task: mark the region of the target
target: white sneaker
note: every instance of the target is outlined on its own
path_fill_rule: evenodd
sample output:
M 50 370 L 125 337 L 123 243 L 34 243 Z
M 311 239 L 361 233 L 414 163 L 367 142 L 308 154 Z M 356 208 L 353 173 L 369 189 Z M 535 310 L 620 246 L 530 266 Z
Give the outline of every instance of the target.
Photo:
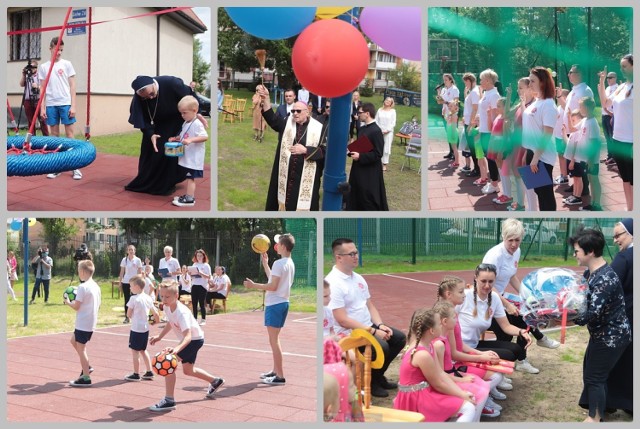
M 502 406 L 495 402 L 491 397 L 492 396 L 488 396 L 486 401 L 485 406 L 486 407 L 499 411 L 503 410 L 502 409 Z
M 79 180 L 83 178 L 82 174 L 79 169 L 78 171 L 77 169 L 75 170 L 73 170 L 73 176 L 72 176 L 74 180 Z
M 490 183 L 489 183 L 482 189 L 482 193 L 484 194 L 488 194 L 495 193 L 499 192 L 499 188 L 496 186 L 494 186 Z
M 538 374 L 540 371 L 536 368 L 531 365 L 525 358 L 524 360 L 520 360 L 516 361 L 515 370 L 525 372 L 532 374 Z
M 503 379 L 503 381 L 496 387 L 502 390 L 508 391 L 513 390 L 513 388 L 512 384 L 508 382 Z
M 490 389 L 490 395 L 493 399 L 500 400 L 504 400 L 508 397 L 505 394 L 499 391 L 494 387 Z
M 557 341 L 552 339 L 546 336 L 542 336 L 544 337 L 536 342 L 538 346 L 547 348 L 552 349 L 558 348 L 561 344 Z
M 206 325 L 206 320 L 201 320 L 199 323 L 200 326 L 202 326 Z
M 558 175 L 554 180 L 554 183 L 557 184 L 565 184 L 569 182 L 568 177 L 562 175 Z
M 50 179 L 54 179 L 58 177 L 61 173 L 50 173 L 52 174 L 48 174 L 46 177 Z
M 505 376 L 503 377 L 503 381 L 509 384 L 513 384 L 512 379 Z

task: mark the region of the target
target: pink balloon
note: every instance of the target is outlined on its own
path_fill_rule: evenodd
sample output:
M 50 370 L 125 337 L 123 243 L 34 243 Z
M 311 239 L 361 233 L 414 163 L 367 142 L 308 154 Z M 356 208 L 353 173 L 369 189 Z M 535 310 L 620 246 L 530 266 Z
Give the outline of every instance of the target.
M 302 85 L 315 94 L 329 98 L 341 96 L 354 90 L 364 78 L 368 68 L 369 58 L 369 52 L 366 40 L 356 28 L 342 20 L 331 19 L 317 21 L 308 26 L 297 38 L 292 51 L 292 64 L 295 75 Z
M 365 35 L 388 52 L 398 57 L 409 60 L 421 61 L 421 25 L 422 9 L 415 7 L 365 7 L 362 11 L 359 21 L 361 29 Z

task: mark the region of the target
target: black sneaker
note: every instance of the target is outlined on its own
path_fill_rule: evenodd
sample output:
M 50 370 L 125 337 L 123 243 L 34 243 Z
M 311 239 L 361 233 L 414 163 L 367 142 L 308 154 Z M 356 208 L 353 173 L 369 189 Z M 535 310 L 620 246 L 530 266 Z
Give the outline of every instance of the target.
M 467 172 L 471 171 L 471 168 L 467 166 L 463 166 L 461 170 L 465 172 Z
M 176 409 L 176 405 L 175 401 L 165 399 L 164 397 L 160 402 L 148 408 L 152 411 L 157 411 L 155 412 L 172 410 Z
M 449 153 L 443 157 L 443 159 L 447 159 L 450 160 L 454 159 L 454 155 L 453 153 Z
M 464 176 L 469 177 L 479 177 L 480 175 L 481 174 L 477 171 L 473 170 L 464 174 L 466 175 Z
M 273 377 L 277 375 L 274 371 L 268 371 L 270 372 L 261 373 L 260 375 L 260 379 L 264 379 L 269 377 Z
M 141 381 L 141 378 L 139 374 L 137 373 L 133 373 L 124 377 L 124 380 L 133 382 L 137 382 Z
M 371 384 L 371 395 L 377 397 L 384 398 L 389 396 L 389 395 L 388 391 L 379 385 L 375 384 Z
M 571 195 L 571 196 L 565 199 L 564 202 L 565 204 L 570 205 L 579 205 L 583 203 L 583 200 L 580 198 L 573 195 Z
M 264 384 L 275 385 L 284 385 L 286 381 L 285 378 L 276 376 L 271 376 L 273 377 L 268 377 L 262 380 L 263 385 Z
M 381 388 L 388 390 L 393 389 L 397 389 L 398 385 L 397 383 L 389 381 L 386 377 L 383 376 L 379 384 Z
M 146 371 L 141 377 L 142 380 L 153 380 L 154 378 L 154 373 L 151 371 Z
M 181 207 L 191 207 L 195 205 L 195 200 L 192 196 L 185 195 L 175 200 L 173 200 L 172 203 L 173 205 Z
M 91 387 L 92 382 L 91 382 L 90 378 L 81 376 L 77 380 L 73 380 L 69 382 L 69 385 L 73 387 Z
M 210 385 L 207 392 L 206 397 L 210 398 L 213 397 L 214 393 L 224 384 L 224 379 L 220 378 L 215 378 L 210 384 Z
M 89 374 L 93 373 L 94 369 L 94 368 L 90 366 L 89 370 Z M 80 377 L 84 376 L 83 375 L 83 370 L 82 368 L 79 376 Z

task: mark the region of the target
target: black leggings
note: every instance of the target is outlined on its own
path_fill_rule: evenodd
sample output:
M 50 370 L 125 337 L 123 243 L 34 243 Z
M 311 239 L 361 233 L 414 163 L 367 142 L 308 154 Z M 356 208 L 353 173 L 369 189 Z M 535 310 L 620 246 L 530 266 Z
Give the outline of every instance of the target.
M 471 157 L 473 161 L 473 171 L 479 174 L 480 172 L 477 155 L 476 154 L 474 139 L 470 134 L 471 129 L 472 129 L 471 125 L 464 125 L 464 131 L 467 144 L 469 152 L 471 153 Z
M 508 334 L 503 331 L 495 319 L 492 319 L 492 323 L 489 329 L 494 332 L 496 339 L 500 341 L 511 342 L 514 336 Z M 507 318 L 510 324 L 515 326 L 519 328 L 526 329 L 527 325 L 521 315 L 515 316 L 507 314 Z M 524 348 L 527 344 L 526 340 L 522 337 L 518 336 L 516 342 L 524 351 L 523 354 L 526 358 L 526 351 Z M 536 327 L 530 331 L 533 336 L 538 340 L 542 339 L 544 336 Z
M 198 285 L 192 285 L 191 292 L 193 313 L 195 318 L 199 317 L 198 316 L 198 306 L 200 306 L 201 318 L 205 321 L 206 317 L 205 298 L 206 300 L 207 291 L 204 286 Z
M 539 209 L 541 211 L 557 211 L 557 206 L 553 186 L 553 182 L 552 184 L 538 187 L 534 189 L 534 190 L 538 197 Z M 534 152 L 528 149 L 527 148 L 526 157 L 526 164 L 529 165 L 533 158 Z M 543 162 L 541 163 L 546 169 L 550 177 L 552 177 L 553 165 L 547 164 Z
M 131 296 L 131 292 L 130 285 L 129 283 L 122 283 L 122 290 L 124 298 L 124 306 L 125 316 L 127 313 L 127 305 L 129 300 Z
M 384 357 L 384 361 L 383 366 L 379 369 L 372 369 L 371 376 L 372 384 L 379 384 L 384 376 L 384 374 L 391 363 L 404 347 L 406 343 L 406 337 L 404 333 L 394 328 L 390 327 L 392 330 L 392 335 L 388 341 L 380 340 L 377 336 L 375 338 L 379 343 L 383 351 Z M 372 352 L 372 359 L 375 360 L 375 348 Z
M 489 177 L 491 181 L 498 181 L 500 177 L 499 172 L 496 161 L 488 158 L 491 133 L 480 133 L 480 143 L 483 150 L 488 163 Z
M 523 347 L 515 343 L 511 342 L 495 340 L 496 341 L 488 341 L 482 340 L 478 342 L 476 349 L 480 351 L 485 351 L 490 350 L 496 352 L 501 359 L 512 361 L 518 360 L 522 360 L 526 358 L 526 353 Z

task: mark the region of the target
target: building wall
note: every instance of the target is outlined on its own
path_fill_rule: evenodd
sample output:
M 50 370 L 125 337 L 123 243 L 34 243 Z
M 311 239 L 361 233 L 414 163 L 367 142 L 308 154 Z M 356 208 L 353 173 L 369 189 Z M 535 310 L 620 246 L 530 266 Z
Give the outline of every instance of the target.
M 91 56 L 91 134 L 95 136 L 133 131 L 128 123 L 129 107 L 133 91 L 130 85 L 137 75 L 156 75 L 157 61 L 157 46 L 159 46 L 160 58 L 159 74 L 179 77 L 187 84 L 192 80 L 193 34 L 165 15 L 108 22 L 93 26 Z M 62 57 L 72 62 L 76 71 L 77 105 L 77 135 L 83 135 L 86 121 L 86 101 L 88 70 L 88 35 L 63 36 L 65 47 Z M 19 106 L 22 98 L 22 89 L 19 84 L 22 69 L 26 61 L 7 62 L 7 94 L 11 106 Z M 133 7 L 93 7 L 93 22 L 124 18 L 149 12 L 151 8 Z M 42 8 L 42 27 L 60 26 L 64 19 L 67 8 Z M 57 30 L 42 33 L 42 63 L 50 58 L 49 44 L 51 38 L 59 34 Z M 160 29 L 159 41 L 157 35 L 158 24 Z M 19 8 L 11 8 L 8 13 Z

